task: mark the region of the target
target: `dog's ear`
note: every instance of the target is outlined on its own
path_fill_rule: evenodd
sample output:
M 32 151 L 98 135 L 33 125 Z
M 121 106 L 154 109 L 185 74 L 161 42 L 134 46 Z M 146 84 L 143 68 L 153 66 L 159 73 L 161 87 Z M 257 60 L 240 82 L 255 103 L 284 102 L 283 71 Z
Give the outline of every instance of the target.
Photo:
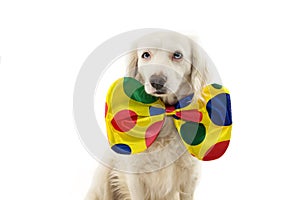
M 128 54 L 128 59 L 127 63 L 128 63 L 126 70 L 126 76 L 135 78 L 137 74 L 137 64 L 138 60 L 137 53 L 136 51 L 133 51 Z
M 192 47 L 191 71 L 191 82 L 193 86 L 194 92 L 194 93 L 199 95 L 198 97 L 202 98 L 200 96 L 203 87 L 208 84 L 208 59 L 207 55 L 204 52 L 198 45 L 194 44 Z

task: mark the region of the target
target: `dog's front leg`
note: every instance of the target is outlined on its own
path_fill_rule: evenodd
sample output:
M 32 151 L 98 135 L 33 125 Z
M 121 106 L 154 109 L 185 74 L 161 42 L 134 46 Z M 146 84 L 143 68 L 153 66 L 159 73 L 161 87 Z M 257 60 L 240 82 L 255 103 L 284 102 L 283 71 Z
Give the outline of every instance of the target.
M 194 194 L 195 189 L 197 184 L 200 168 L 200 163 L 199 165 L 198 160 L 193 159 L 187 152 L 184 157 L 183 155 L 178 161 L 179 168 L 181 175 L 182 179 L 181 177 L 180 192 L 179 190 L 180 196 L 180 200 L 193 200 Z
M 187 170 L 185 171 L 189 173 L 184 174 L 188 177 L 180 186 L 180 200 L 193 200 L 194 193 L 197 181 L 197 176 L 195 172 L 196 171 L 191 171 Z
M 193 193 L 190 193 L 180 192 L 180 200 L 193 200 Z
M 190 177 L 189 181 L 186 182 L 180 186 L 180 200 L 193 200 L 194 192 L 196 185 L 196 178 L 191 176 Z
M 144 184 L 140 182 L 139 175 L 135 174 L 128 174 L 126 175 L 127 179 L 127 183 L 131 198 L 131 200 L 144 200 L 145 198 Z
M 191 178 L 190 181 L 186 182 L 184 185 L 181 185 L 180 190 L 181 190 L 180 193 L 180 200 L 193 200 L 194 192 L 196 184 L 196 181 L 193 180 L 191 176 Z

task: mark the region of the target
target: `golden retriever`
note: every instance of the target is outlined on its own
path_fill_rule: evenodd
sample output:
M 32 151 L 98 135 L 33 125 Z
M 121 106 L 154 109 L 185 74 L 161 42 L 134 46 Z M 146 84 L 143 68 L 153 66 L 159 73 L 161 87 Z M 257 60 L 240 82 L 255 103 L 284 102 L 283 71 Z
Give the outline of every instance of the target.
M 129 161 L 124 160 L 120 161 L 115 158 L 110 159 L 109 167 L 100 165 L 98 168 L 91 187 L 86 197 L 86 200 L 187 200 L 192 200 L 198 178 L 200 169 L 198 160 L 190 155 L 185 148 L 175 127 L 171 116 L 167 116 L 159 135 L 153 144 L 144 152 L 139 155 L 126 155 Z M 192 40 L 178 33 L 162 32 L 156 32 L 138 39 L 135 45 L 135 51 L 129 53 L 129 60 L 127 68 L 127 76 L 135 78 L 144 84 L 146 92 L 151 95 L 159 97 L 164 101 L 166 105 L 173 105 L 182 98 L 192 93 L 200 95 L 194 95 L 193 101 L 201 97 L 200 94 L 201 88 L 210 82 L 209 71 L 209 67 L 212 63 L 202 49 L 197 46 Z M 118 165 L 126 166 L 127 171 L 122 171 L 118 170 Z M 134 156 L 134 161 L 128 158 Z

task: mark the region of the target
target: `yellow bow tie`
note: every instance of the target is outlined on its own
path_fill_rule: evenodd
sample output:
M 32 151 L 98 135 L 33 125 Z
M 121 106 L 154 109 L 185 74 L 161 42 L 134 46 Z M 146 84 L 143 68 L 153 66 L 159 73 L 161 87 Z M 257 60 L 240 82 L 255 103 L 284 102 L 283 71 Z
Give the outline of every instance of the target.
M 201 95 L 204 100 L 193 101 L 193 94 L 181 99 L 176 105 L 166 107 L 160 98 L 152 96 L 146 93 L 142 84 L 133 78 L 126 77 L 119 79 L 113 83 L 108 92 L 106 100 L 105 115 L 108 140 L 112 149 L 117 153 L 126 154 L 135 154 L 145 151 L 156 139 L 163 125 L 165 116 L 173 116 L 175 126 L 187 150 L 194 156 L 201 160 L 213 160 L 222 156 L 225 152 L 229 144 L 232 126 L 231 108 L 229 91 L 221 85 L 213 84 L 204 87 Z

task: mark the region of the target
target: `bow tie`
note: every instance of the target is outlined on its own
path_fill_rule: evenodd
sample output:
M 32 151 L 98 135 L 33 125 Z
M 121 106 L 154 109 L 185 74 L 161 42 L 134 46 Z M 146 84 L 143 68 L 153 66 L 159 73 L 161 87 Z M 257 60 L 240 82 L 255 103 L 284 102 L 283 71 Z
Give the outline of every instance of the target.
M 105 116 L 108 140 L 111 147 L 115 152 L 122 154 L 134 154 L 142 152 L 149 148 L 157 137 L 164 123 L 166 116 L 172 116 L 176 128 L 185 146 L 191 155 L 201 160 L 213 160 L 222 156 L 225 152 L 229 144 L 230 140 L 232 126 L 231 107 L 229 91 L 221 85 L 213 84 L 205 86 L 201 92 L 202 100 L 193 100 L 193 93 L 178 101 L 174 106 L 165 106 L 160 98 L 147 94 L 144 89 L 144 85 L 135 79 L 128 77 L 118 79 L 112 84 L 107 94 L 105 108 Z

